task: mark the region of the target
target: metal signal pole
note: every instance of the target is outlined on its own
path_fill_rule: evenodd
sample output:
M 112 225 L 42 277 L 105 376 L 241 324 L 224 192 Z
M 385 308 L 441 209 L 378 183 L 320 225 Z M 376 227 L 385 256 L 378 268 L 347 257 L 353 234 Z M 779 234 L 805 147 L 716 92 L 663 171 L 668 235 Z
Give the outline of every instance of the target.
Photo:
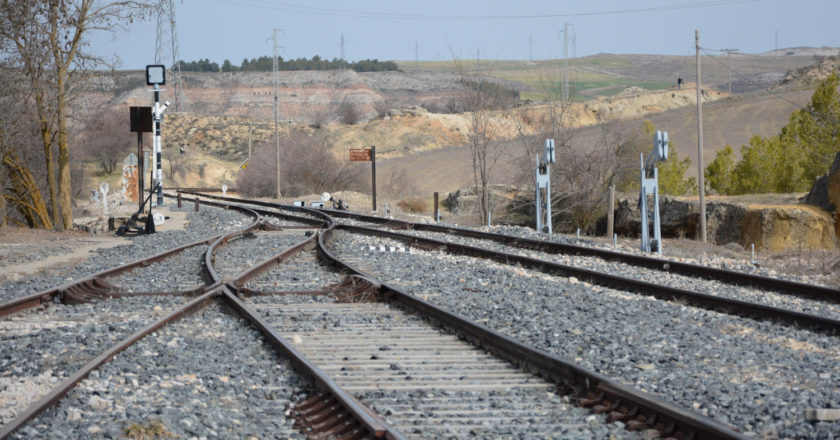
M 278 95 L 277 88 L 278 84 L 277 77 L 277 71 L 278 65 L 277 54 L 280 47 L 277 40 L 278 34 L 283 32 L 283 30 L 278 28 L 274 28 L 272 37 L 267 38 L 266 40 L 273 39 L 273 67 L 272 76 L 273 94 L 274 92 L 273 101 L 275 136 L 274 134 L 276 153 L 276 198 L 281 198 L 280 164 L 279 126 L 278 109 Z
M 701 74 L 700 48 L 699 41 L 699 31 L 695 29 L 696 63 L 697 85 L 697 113 L 698 135 L 698 172 L 699 192 L 700 214 L 700 221 L 701 235 L 703 243 L 707 243 L 706 222 L 706 212 L 704 200 L 704 194 L 705 190 L 704 185 L 703 148 L 703 134 L 702 111 Z

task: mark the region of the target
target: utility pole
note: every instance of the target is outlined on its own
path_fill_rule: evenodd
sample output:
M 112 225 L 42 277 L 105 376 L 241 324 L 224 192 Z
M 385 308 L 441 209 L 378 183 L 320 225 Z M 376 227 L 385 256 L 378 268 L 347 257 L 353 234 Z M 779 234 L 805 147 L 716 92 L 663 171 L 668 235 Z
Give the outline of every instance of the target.
M 340 39 L 340 59 L 343 67 L 346 61 L 345 54 L 345 41 L 344 36 L 342 31 Z
M 248 148 L 249 146 L 248 161 L 252 160 L 251 159 L 252 153 L 252 133 L 253 123 L 249 121 L 249 135 Z
M 415 64 L 419 64 L 419 42 L 416 41 L 415 44 Z
M 278 85 L 277 76 L 278 61 L 277 59 L 279 46 L 278 43 L 278 34 L 283 32 L 283 30 L 278 28 L 274 28 L 272 36 L 267 38 L 266 40 L 273 40 L 273 69 L 272 76 L 274 111 L 274 120 L 275 132 L 274 136 L 275 140 L 276 156 L 276 198 L 281 198 L 280 164 L 279 124 L 278 111 L 278 93 L 277 89 Z
M 533 37 L 531 36 L 529 36 L 529 61 L 533 61 Z
M 729 88 L 729 92 L 730 98 L 732 94 L 732 90 L 731 73 L 732 73 L 731 66 L 730 55 L 739 51 L 739 49 L 722 49 L 722 51 L 727 53 L 727 62 L 728 76 Z
M 707 243 L 706 222 L 706 212 L 704 200 L 704 194 L 705 190 L 704 185 L 703 148 L 703 134 L 702 111 L 701 74 L 701 69 L 700 52 L 701 48 L 699 42 L 699 31 L 695 29 L 696 63 L 697 85 L 697 113 L 698 135 L 698 171 L 699 193 L 700 215 L 700 223 L 702 242 Z

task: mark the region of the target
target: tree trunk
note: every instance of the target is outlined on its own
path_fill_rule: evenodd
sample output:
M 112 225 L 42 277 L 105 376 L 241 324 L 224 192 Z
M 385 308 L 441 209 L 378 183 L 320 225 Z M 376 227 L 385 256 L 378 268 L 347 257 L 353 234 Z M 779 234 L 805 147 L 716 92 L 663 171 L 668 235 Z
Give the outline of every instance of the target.
M 62 228 L 69 231 L 73 226 L 73 216 L 72 212 L 73 206 L 68 141 L 66 121 L 66 108 L 65 83 L 62 75 L 59 75 L 58 80 L 57 109 L 58 129 L 57 138 L 59 150 L 58 160 L 59 170 L 59 187 Z
M 14 197 L 9 197 L 12 202 L 26 219 L 30 227 L 36 227 L 39 222 L 46 229 L 52 229 L 53 226 L 48 212 L 42 196 L 37 184 L 30 171 L 25 164 L 21 163 L 15 153 L 11 151 L 7 151 L 3 154 L 2 163 L 7 172 L 10 181 L 12 185 L 12 192 Z
M 55 169 L 55 161 L 52 153 L 53 149 L 51 128 L 48 120 L 49 114 L 44 101 L 43 93 L 35 97 L 40 120 L 40 127 L 43 146 L 48 187 L 50 192 L 50 205 L 53 224 L 59 224 L 60 218 L 60 212 L 58 208 L 58 193 Z

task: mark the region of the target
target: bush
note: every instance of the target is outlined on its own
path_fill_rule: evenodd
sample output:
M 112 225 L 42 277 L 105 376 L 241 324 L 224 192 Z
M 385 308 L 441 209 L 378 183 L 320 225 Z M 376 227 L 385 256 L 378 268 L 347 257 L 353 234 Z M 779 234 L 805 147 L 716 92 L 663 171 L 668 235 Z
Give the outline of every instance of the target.
M 425 199 L 421 198 L 409 198 L 401 200 L 396 205 L 405 212 L 416 213 L 421 213 L 426 211 L 428 207 L 428 203 Z
M 361 114 L 356 105 L 350 102 L 344 102 L 339 106 L 338 112 L 339 118 L 342 123 L 346 125 L 354 125 L 359 122 L 361 118 Z
M 281 189 L 284 196 L 294 197 L 299 195 L 346 190 L 365 191 L 369 188 L 367 168 L 356 163 L 351 163 L 344 158 L 338 158 L 324 141 L 301 130 L 293 130 L 290 136 L 281 140 L 281 162 L 280 167 Z M 276 154 L 274 145 L 269 143 L 257 146 L 246 170 L 241 170 L 237 179 L 237 189 L 245 195 L 255 197 L 270 197 L 276 194 Z

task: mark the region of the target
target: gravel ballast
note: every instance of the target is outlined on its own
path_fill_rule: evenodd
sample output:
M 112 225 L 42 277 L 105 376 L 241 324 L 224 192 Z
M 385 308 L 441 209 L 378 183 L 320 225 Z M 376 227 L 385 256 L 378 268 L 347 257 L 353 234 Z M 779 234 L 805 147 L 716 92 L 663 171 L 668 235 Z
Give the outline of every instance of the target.
M 131 297 L 71 306 L 52 303 L 42 310 L 32 309 L 0 321 L 1 338 L 0 347 L 0 424 L 8 422 L 27 406 L 45 394 L 60 381 L 74 373 L 85 364 L 108 348 L 170 310 L 187 301 L 185 297 Z
M 505 245 L 489 240 L 476 239 L 448 234 L 422 231 L 405 231 L 411 235 L 477 247 L 510 254 L 534 258 L 563 265 L 626 277 L 672 287 L 691 290 L 696 292 L 767 305 L 840 320 L 840 303 L 797 297 L 794 292 L 788 294 L 745 287 L 658 270 L 642 268 L 628 264 L 606 260 L 596 257 L 568 255 L 533 251 Z
M 300 432 L 292 428 L 292 420 L 286 417 L 286 410 L 293 396 L 309 387 L 262 339 L 259 333 L 220 305 L 212 305 L 203 311 L 168 326 L 141 340 L 95 371 L 56 405 L 19 430 L 15 438 L 125 438 L 141 432 L 157 432 L 160 438 L 213 438 L 305 438 Z
M 0 283 L 0 302 L 5 302 L 53 288 L 68 282 L 98 273 L 104 270 L 140 259 L 144 256 L 150 256 L 172 248 L 201 240 L 223 233 L 239 229 L 252 222 L 250 217 L 236 211 L 202 206 L 200 212 L 194 212 L 192 207 L 183 206 L 180 210 L 186 211 L 189 223 L 185 231 L 169 231 L 148 235 L 142 235 L 130 239 L 130 244 L 99 250 L 91 254 L 89 259 L 81 263 L 57 266 L 21 281 Z M 160 265 L 162 270 L 158 278 L 164 280 L 173 278 L 166 270 L 181 270 L 171 265 Z M 179 210 L 173 206 L 171 210 Z
M 601 287 L 469 257 L 455 257 L 438 252 L 397 253 L 369 251 L 369 245 L 400 246 L 395 241 L 338 232 L 330 246 L 341 257 L 365 261 L 365 266 L 377 268 L 376 276 L 454 312 L 512 336 L 521 341 L 692 409 L 760 438 L 825 438 L 827 432 L 840 432 L 840 423 L 810 423 L 803 418 L 805 408 L 840 408 L 840 358 L 835 337 L 691 307 Z

